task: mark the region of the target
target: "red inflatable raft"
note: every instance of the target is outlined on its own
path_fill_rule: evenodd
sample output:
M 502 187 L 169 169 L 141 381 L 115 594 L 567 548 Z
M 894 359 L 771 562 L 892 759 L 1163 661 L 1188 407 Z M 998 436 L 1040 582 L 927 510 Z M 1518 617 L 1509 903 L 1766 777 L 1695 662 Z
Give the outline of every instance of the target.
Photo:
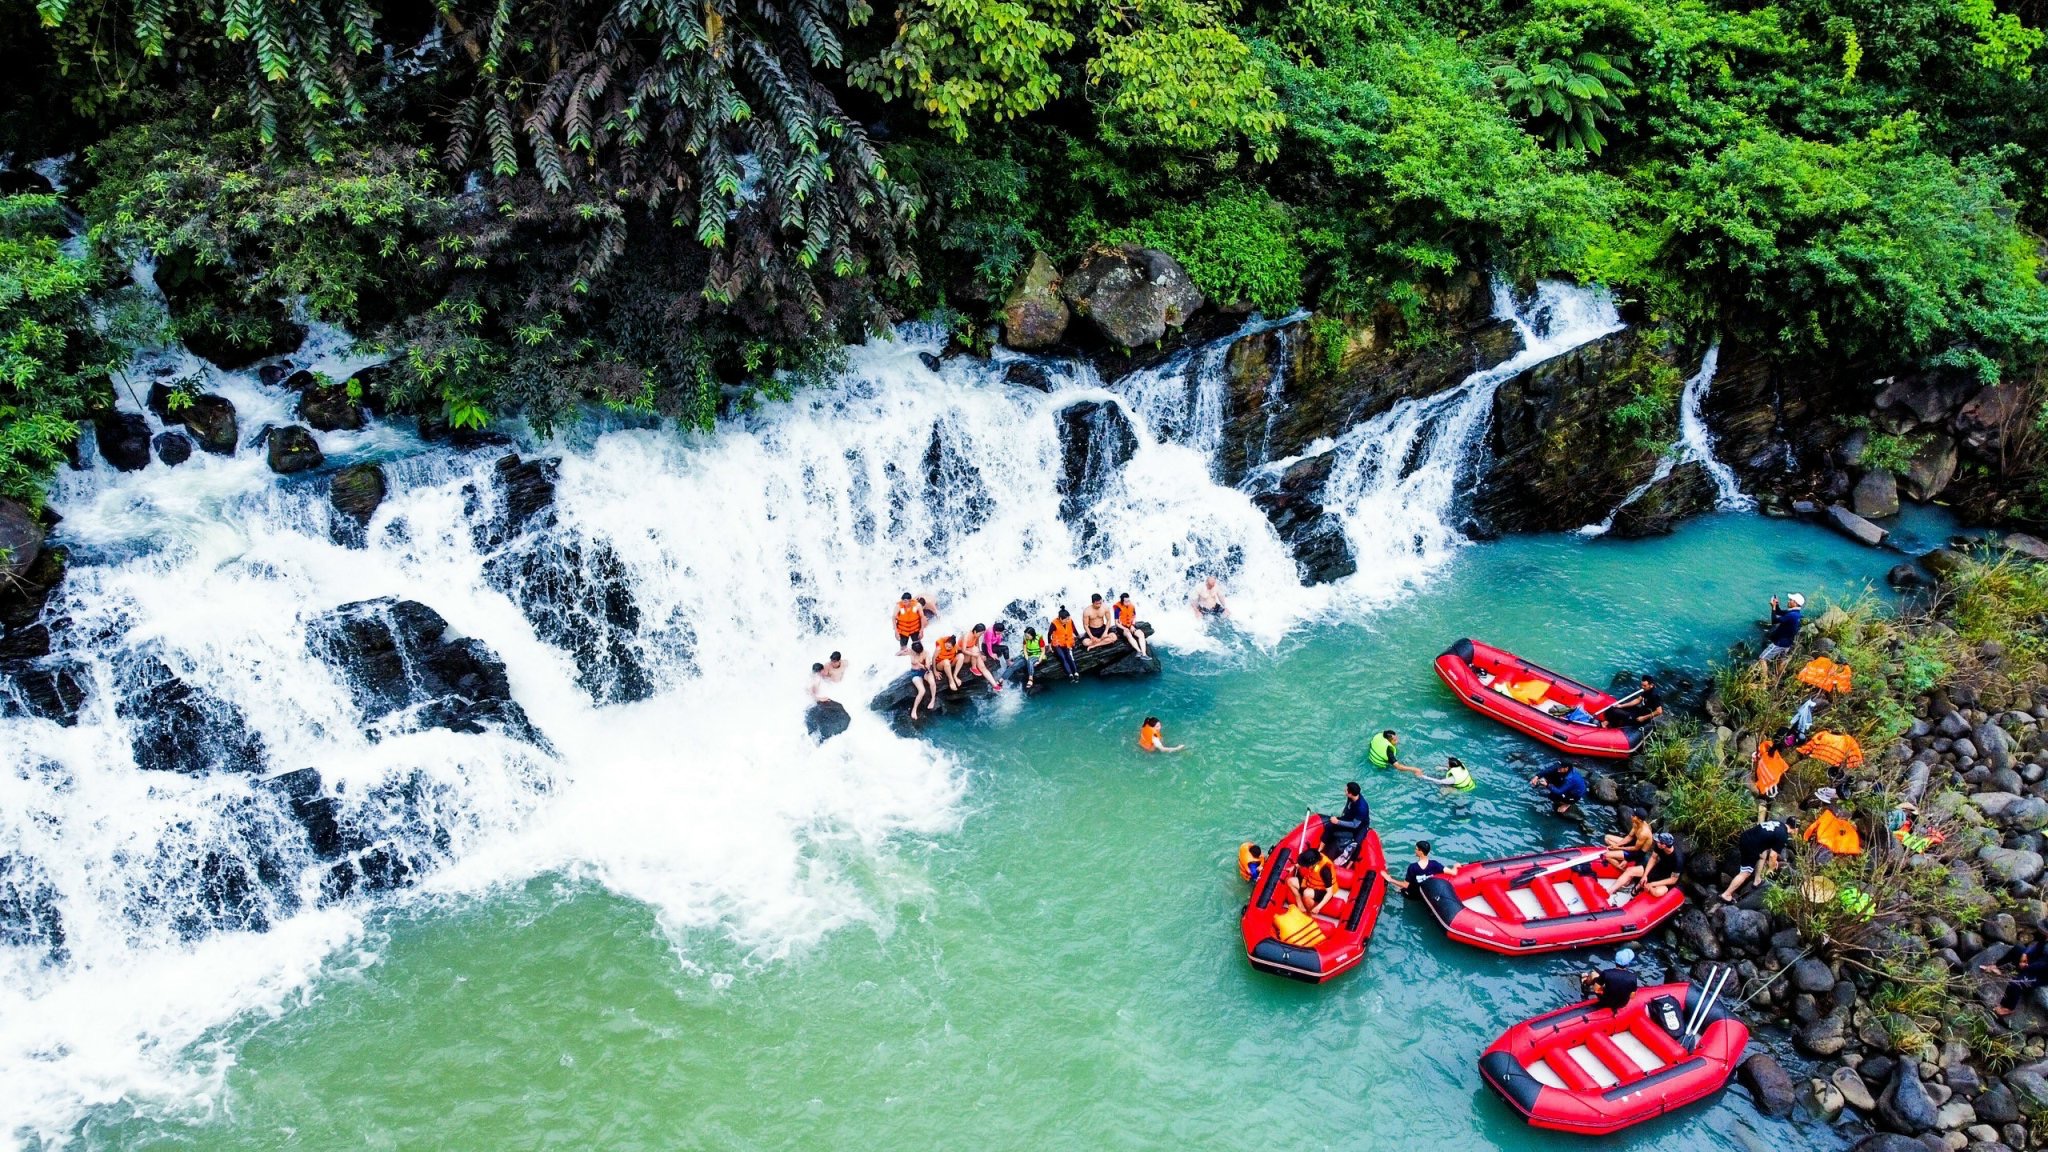
M 1602 859 L 1603 850 L 1585 846 L 1464 864 L 1451 873 L 1423 878 L 1418 885 L 1428 907 L 1450 938 L 1501 954 L 1530 954 L 1601 945 L 1636 939 L 1647 933 L 1682 907 L 1684 896 L 1675 885 L 1659 897 L 1639 888 L 1623 906 L 1612 906 L 1612 894 L 1621 870 Z
M 1378 833 L 1368 828 L 1353 864 L 1335 868 L 1339 896 L 1314 918 L 1319 940 L 1307 943 L 1287 943 L 1276 928 L 1275 917 L 1292 906 L 1285 880 L 1295 872 L 1294 862 L 1302 846 L 1321 847 L 1324 818 L 1318 813 L 1283 837 L 1268 853 L 1241 917 L 1241 932 L 1251 964 L 1258 970 L 1313 983 L 1322 983 L 1357 965 L 1363 958 L 1385 897 L 1385 859 Z
M 1647 734 L 1647 727 L 1627 726 L 1603 727 L 1598 723 L 1572 723 L 1562 718 L 1576 705 L 1597 716 L 1617 701 L 1615 697 L 1525 661 L 1513 654 L 1469 639 L 1460 639 L 1435 660 L 1439 676 L 1472 708 L 1564 752 L 1596 757 L 1624 758 L 1636 752 Z
M 1536 1127 L 1590 1135 L 1608 1134 L 1695 1102 L 1721 1089 L 1733 1071 L 1749 1038 L 1747 1028 L 1715 1004 L 1708 1007 L 1697 1044 L 1688 1051 L 1681 1036 L 1703 991 L 1677 983 L 1640 989 L 1623 1009 L 1611 1012 L 1587 1002 L 1534 1018 L 1513 1027 L 1484 1052 L 1478 1064 L 1487 1084 Z

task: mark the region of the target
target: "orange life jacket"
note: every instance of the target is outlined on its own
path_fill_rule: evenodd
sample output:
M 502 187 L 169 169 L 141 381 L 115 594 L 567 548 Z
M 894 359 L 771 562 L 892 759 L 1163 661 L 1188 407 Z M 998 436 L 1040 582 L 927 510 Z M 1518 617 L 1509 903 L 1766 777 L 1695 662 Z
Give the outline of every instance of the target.
M 1240 845 L 1238 856 L 1238 869 L 1242 880 L 1249 883 L 1253 878 L 1252 869 L 1255 864 L 1263 864 L 1262 860 L 1254 857 L 1252 853 L 1257 850 L 1257 844 L 1246 842 Z
M 1324 891 L 1335 886 L 1334 868 L 1327 858 L 1321 860 L 1314 866 L 1296 869 L 1299 886 L 1305 890 Z
M 1817 657 L 1804 666 L 1796 676 L 1799 681 L 1826 692 L 1839 694 L 1849 692 L 1852 684 L 1852 667 L 1824 657 Z
M 1073 647 L 1076 641 L 1075 625 L 1070 617 L 1054 619 L 1049 631 L 1049 643 L 1056 647 Z
M 895 629 L 898 636 L 911 636 L 922 630 L 924 622 L 923 612 L 915 603 L 903 605 L 899 601 L 899 607 L 895 615 Z
M 957 637 L 949 636 L 938 639 L 936 646 L 935 659 L 941 662 L 949 660 L 958 654 L 959 648 Z
M 1139 746 L 1145 750 L 1156 750 L 1162 742 L 1160 725 L 1142 725 L 1139 737 Z
M 1755 790 L 1760 795 L 1771 795 L 1790 767 L 1774 746 L 1766 742 L 1758 746 L 1754 759 L 1755 777 Z
M 1862 851 L 1860 836 L 1853 823 L 1835 815 L 1832 811 L 1824 810 L 1803 832 L 1804 839 L 1818 843 L 1840 856 L 1860 855 Z
M 1852 770 L 1861 767 L 1864 761 L 1864 756 L 1859 744 L 1851 735 L 1829 731 L 1821 731 L 1814 734 L 1809 741 L 1797 749 L 1804 755 L 1813 757 L 1835 767 Z
M 1135 624 L 1136 616 L 1135 605 L 1128 602 L 1119 602 L 1115 607 L 1115 613 L 1118 623 L 1125 628 L 1130 628 Z

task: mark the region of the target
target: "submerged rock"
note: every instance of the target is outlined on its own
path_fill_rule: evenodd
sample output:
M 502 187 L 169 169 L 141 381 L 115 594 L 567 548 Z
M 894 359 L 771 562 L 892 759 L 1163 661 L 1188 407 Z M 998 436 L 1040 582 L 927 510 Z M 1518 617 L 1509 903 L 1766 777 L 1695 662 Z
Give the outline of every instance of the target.
M 1076 314 L 1089 320 L 1107 341 L 1121 348 L 1135 348 L 1159 342 L 1168 330 L 1181 328 L 1204 305 L 1204 298 L 1176 260 L 1162 251 L 1125 244 L 1117 247 L 1097 246 L 1084 255 L 1078 267 L 1062 283 L 1061 294 Z
M 1760 1112 L 1769 1116 L 1790 1116 L 1796 1101 L 1796 1091 L 1790 1077 L 1769 1053 L 1760 1051 L 1749 1056 L 1739 1065 L 1738 1072 L 1744 1084 L 1750 1091 Z
M 805 712 L 805 730 L 821 742 L 847 731 L 851 724 L 851 718 L 844 706 L 837 702 L 828 700 L 816 702 Z
M 192 440 L 181 432 L 167 431 L 157 435 L 152 442 L 158 459 L 167 466 L 174 467 L 188 461 L 194 450 Z
M 485 563 L 485 579 L 516 602 L 541 639 L 570 653 L 576 664 L 578 684 L 599 704 L 643 700 L 655 692 L 641 653 L 642 614 L 633 594 L 629 571 L 608 543 L 567 534 L 562 528 L 555 528 L 521 539 Z M 694 634 L 684 629 L 669 638 L 676 658 L 685 662 L 693 656 Z
M 344 468 L 335 473 L 330 482 L 329 501 L 334 510 L 349 522 L 359 528 L 368 522 L 387 495 L 387 483 L 382 469 L 375 463 L 359 463 Z
M 298 425 L 288 425 L 268 430 L 266 447 L 268 467 L 282 476 L 316 469 L 324 463 L 324 456 L 310 431 Z
M 0 854 L 0 947 L 20 949 L 39 954 L 47 962 L 61 962 L 67 954 L 65 930 L 56 887 L 40 864 L 32 857 L 23 853 Z
M 1300 578 L 1304 586 L 1326 583 L 1352 575 L 1358 566 L 1340 520 L 1319 502 L 1335 461 L 1335 453 L 1326 453 L 1299 461 L 1282 473 L 1274 490 L 1253 495 L 1253 503 L 1266 513 L 1280 537 L 1295 557 Z
M 321 778 L 314 768 L 304 768 L 267 779 L 262 785 L 275 792 L 288 806 L 295 819 L 306 831 L 310 845 L 316 856 L 325 859 L 336 857 L 345 850 L 344 835 L 338 818 L 339 804 L 334 798 L 324 795 Z
M 216 771 L 255 772 L 264 768 L 266 747 L 237 706 L 183 680 L 159 656 L 136 653 L 121 661 L 116 676 L 119 693 L 115 712 L 128 727 L 135 764 L 141 769 L 192 774 Z
M 503 662 L 480 639 L 447 639 L 447 622 L 431 608 L 415 601 L 385 597 L 343 605 L 311 620 L 307 627 L 307 648 L 339 671 L 373 736 L 436 727 L 469 733 L 497 728 L 509 735 L 543 747 L 547 744 L 512 698 Z
M 1826 512 L 1827 521 L 1843 534 L 1870 547 L 1880 547 L 1889 535 L 1887 531 L 1840 504 L 1829 506 Z

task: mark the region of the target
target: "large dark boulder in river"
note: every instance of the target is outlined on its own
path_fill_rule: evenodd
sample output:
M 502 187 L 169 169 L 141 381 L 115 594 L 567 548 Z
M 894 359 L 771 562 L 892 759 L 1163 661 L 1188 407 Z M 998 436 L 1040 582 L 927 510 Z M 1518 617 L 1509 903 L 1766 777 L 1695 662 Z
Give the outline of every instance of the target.
M 298 424 L 269 428 L 266 439 L 267 462 L 272 471 L 282 476 L 318 469 L 324 462 L 324 456 L 310 431 Z
M 1503 383 L 1495 393 L 1487 445 L 1491 461 L 1482 471 L 1470 512 L 1495 531 L 1545 532 L 1567 530 L 1602 520 L 1629 492 L 1649 478 L 1676 433 L 1675 420 L 1646 427 L 1621 422 L 1614 413 L 1642 395 L 1668 395 L 1673 418 L 1682 378 L 1673 346 L 1624 328 L 1525 370 Z
M 1325 584 L 1354 574 L 1358 566 L 1339 519 L 1319 502 L 1335 461 L 1335 452 L 1326 452 L 1297 462 L 1283 472 L 1272 490 L 1254 494 L 1253 503 L 1266 513 L 1280 537 L 1294 555 L 1303 585 Z
M 851 717 L 843 705 L 835 701 L 816 701 L 805 713 L 805 730 L 821 743 L 846 731 L 851 725 Z
M 167 431 L 154 436 L 152 443 L 158 459 L 168 467 L 175 467 L 189 460 L 194 450 L 192 439 L 183 433 L 174 431 Z
M 96 443 L 101 456 L 119 471 L 137 471 L 146 467 L 150 459 L 151 437 L 146 419 L 141 415 L 108 409 L 95 414 L 92 421 Z
M 343 605 L 307 622 L 307 647 L 338 670 L 374 737 L 433 726 L 468 733 L 496 727 L 511 736 L 544 746 L 545 742 L 512 698 L 504 664 L 481 639 L 448 639 L 446 621 L 431 608 L 418 602 L 387 597 Z
M 557 527 L 519 539 L 485 563 L 485 578 L 518 605 L 541 639 L 568 652 L 575 659 L 577 683 L 599 704 L 643 700 L 652 695 L 655 687 L 642 658 L 642 615 L 632 591 L 631 575 L 611 545 L 601 539 L 587 539 Z M 684 628 L 659 638 L 680 662 L 694 655 L 694 634 Z
M 1180 265 L 1166 252 L 1127 244 L 1114 247 L 1098 246 L 1089 250 L 1074 271 L 1064 278 L 1060 292 L 1076 314 L 1087 319 L 1111 345 L 1128 349 L 1158 343 L 1169 329 L 1180 329 L 1204 305 L 1204 298 Z
M 27 575 L 40 557 L 45 534 L 43 526 L 27 507 L 13 500 L 0 497 L 0 583 L 11 583 Z
M 348 466 L 336 472 L 330 481 L 329 503 L 339 515 L 359 527 L 366 524 L 388 494 L 387 482 L 380 465 L 365 462 Z
M 1034 252 L 1029 268 L 1003 305 L 1003 340 L 1008 347 L 1024 351 L 1040 351 L 1053 347 L 1063 338 L 1070 320 L 1069 307 L 1061 295 L 1062 280 L 1052 263 L 1043 253 Z
M 1123 676 L 1156 674 L 1160 668 L 1156 650 L 1150 658 L 1141 657 L 1122 638 L 1093 650 L 1077 645 L 1074 651 L 1077 669 L 1082 676 Z M 900 726 L 909 724 L 908 714 L 915 697 L 915 674 L 906 671 L 879 692 L 870 702 L 871 709 L 889 716 Z M 945 712 L 976 698 L 990 695 L 986 681 L 969 671 L 960 675 L 961 691 L 951 691 L 944 676 L 940 681 L 939 707 L 920 710 L 920 721 L 934 711 Z M 1064 671 L 1050 654 L 1035 668 L 1036 692 L 1067 683 Z M 1026 672 L 1022 657 L 1011 660 L 997 675 L 1008 685 L 1006 691 L 1021 691 Z M 1148 638 L 1154 632 L 1151 624 L 1141 620 L 1134 626 Z M 927 642 L 934 640 L 928 632 Z
M 310 377 L 302 388 L 297 405 L 297 415 L 311 428 L 321 431 L 358 430 L 364 426 L 365 416 L 362 408 L 349 396 L 347 384 L 335 382 L 322 383 L 301 372 L 290 379 L 295 380 L 302 374 Z
M 1138 440 L 1123 409 L 1115 403 L 1103 401 L 1082 401 L 1060 409 L 1056 415 L 1061 451 L 1061 472 L 1056 483 L 1061 497 L 1061 518 L 1072 522 L 1091 506 L 1116 479 L 1137 448 Z
M 119 693 L 115 713 L 127 725 L 136 766 L 146 770 L 195 774 L 214 771 L 259 772 L 265 764 L 265 744 L 236 705 L 185 681 L 159 656 L 140 652 L 117 662 L 115 677 Z
M 45 609 L 65 574 L 67 559 L 63 548 L 38 547 L 33 560 L 0 583 L 0 715 L 29 715 L 51 720 L 66 726 L 74 725 L 85 696 L 85 684 L 76 662 L 62 657 L 52 657 L 52 630 L 68 627 L 68 620 L 49 617 Z
M 1705 465 L 1698 461 L 1688 461 L 1674 466 L 1667 476 L 1655 482 L 1636 500 L 1615 511 L 1608 535 L 1617 539 L 1637 539 L 1671 534 L 1682 519 L 1711 510 L 1715 505 L 1717 489 Z
M 239 443 L 239 428 L 236 412 L 231 402 L 223 397 L 207 393 L 193 398 L 190 405 L 175 414 L 193 436 L 202 450 L 218 455 L 233 455 Z
M 325 859 L 335 858 L 345 850 L 345 837 L 339 821 L 339 806 L 336 799 L 324 794 L 322 779 L 314 768 L 303 768 L 264 780 L 262 785 L 273 792 L 285 803 L 295 819 L 306 831 L 310 845 L 316 856 Z

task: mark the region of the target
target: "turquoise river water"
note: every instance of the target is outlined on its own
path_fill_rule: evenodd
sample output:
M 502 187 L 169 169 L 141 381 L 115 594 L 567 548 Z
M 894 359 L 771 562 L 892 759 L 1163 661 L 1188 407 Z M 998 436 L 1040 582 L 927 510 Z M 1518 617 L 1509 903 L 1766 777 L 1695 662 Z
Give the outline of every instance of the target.
M 1391 895 L 1366 965 L 1326 987 L 1302 986 L 1251 972 L 1239 946 L 1234 846 L 1245 837 L 1269 841 L 1312 804 L 1329 810 L 1347 777 L 1363 778 L 1391 859 L 1425 835 L 1452 861 L 1577 842 L 1589 833 L 1542 812 L 1524 787 L 1536 750 L 1452 702 L 1429 665 L 1449 640 L 1471 633 L 1592 681 L 1646 664 L 1701 669 L 1752 631 L 1771 592 L 1856 595 L 1898 560 L 1797 523 L 1719 514 L 1652 542 L 1521 537 L 1464 548 L 1421 589 L 1355 620 L 1302 625 L 1275 646 L 1166 654 L 1166 674 L 1154 681 L 1087 684 L 929 729 L 962 778 L 952 821 L 940 832 L 807 841 L 803 853 L 829 855 L 869 912 L 793 948 L 765 952 L 721 932 L 665 932 L 650 908 L 577 874 L 552 874 L 480 895 L 424 896 L 383 909 L 310 986 L 273 1011 L 243 1014 L 202 1041 L 233 1056 L 215 1096 L 173 1118 L 109 1103 L 83 1121 L 73 1146 L 96 1149 L 1165 1149 L 1349 1148 L 1550 1149 L 1580 1142 L 1529 1130 L 1480 1085 L 1474 1058 L 1508 1024 L 1559 1003 L 1584 955 L 1513 961 L 1447 943 L 1421 910 Z M 1831 1148 L 1846 1142 L 1812 1123 L 1762 1119 L 1734 1086 L 1713 1101 L 1601 1143 L 1628 1150 Z M 1409 779 L 1365 776 L 1359 764 L 1367 732 L 1385 724 L 1404 729 L 1410 756 L 1432 765 L 1454 752 L 1476 768 L 1480 791 L 1456 800 Z M 1144 758 L 1133 740 L 1143 715 L 1157 712 L 1185 753 Z

